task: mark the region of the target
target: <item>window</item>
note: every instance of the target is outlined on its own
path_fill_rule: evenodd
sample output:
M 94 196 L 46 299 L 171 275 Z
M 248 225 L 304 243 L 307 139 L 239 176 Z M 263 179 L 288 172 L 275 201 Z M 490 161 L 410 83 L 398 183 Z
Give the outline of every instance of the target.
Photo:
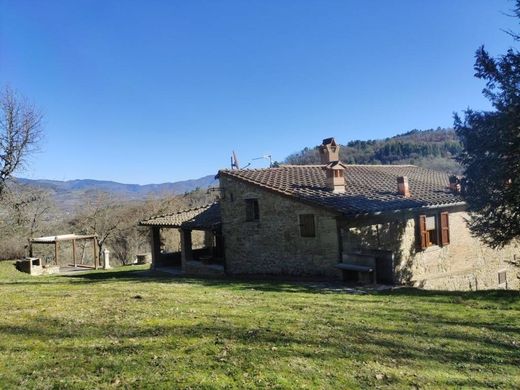
M 246 204 L 246 221 L 258 221 L 259 219 L 259 207 L 258 200 L 256 199 L 247 199 L 245 200 Z
M 498 272 L 498 284 L 501 285 L 506 283 L 507 279 L 507 275 L 505 270 Z
M 299 219 L 300 231 L 301 237 L 315 237 L 315 223 L 314 214 L 301 214 L 299 215 Z
M 449 244 L 450 240 L 449 233 L 449 216 L 448 212 L 443 212 L 437 215 L 419 215 L 419 224 L 420 246 L 422 250 L 433 245 L 445 246 Z

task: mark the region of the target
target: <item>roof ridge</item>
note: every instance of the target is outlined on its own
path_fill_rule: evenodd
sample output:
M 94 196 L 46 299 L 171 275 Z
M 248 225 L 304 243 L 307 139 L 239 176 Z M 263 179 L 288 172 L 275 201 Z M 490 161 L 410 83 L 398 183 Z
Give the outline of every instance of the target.
M 278 167 L 262 168 L 253 168 L 231 169 L 220 169 L 221 172 L 252 171 L 259 171 L 274 170 L 286 168 L 321 168 L 326 166 L 328 164 L 282 164 Z M 431 169 L 412 164 L 350 164 L 340 160 L 341 163 L 348 167 L 378 167 L 391 168 L 408 167 L 412 167 L 431 170 Z
M 359 166 L 364 167 L 362 166 L 377 167 L 415 167 L 420 168 L 419 166 L 412 164 L 348 164 L 347 162 L 346 166 Z
M 192 208 L 184 209 L 174 212 L 170 213 L 162 214 L 150 217 L 141 222 L 145 222 L 151 219 L 174 216 L 175 215 L 187 212 L 194 211 L 204 208 L 208 208 L 213 205 L 219 202 L 216 201 L 215 202 L 209 203 L 202 206 Z

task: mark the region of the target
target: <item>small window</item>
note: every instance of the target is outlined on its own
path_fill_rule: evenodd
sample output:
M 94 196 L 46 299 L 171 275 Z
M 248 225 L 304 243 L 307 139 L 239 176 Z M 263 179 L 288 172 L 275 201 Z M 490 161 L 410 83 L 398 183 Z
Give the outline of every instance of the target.
M 450 241 L 449 230 L 449 216 L 447 212 L 443 212 L 438 215 L 434 215 L 430 216 L 422 215 L 419 216 L 419 225 L 420 243 L 421 249 L 425 249 L 428 247 L 435 245 L 443 246 L 448 245 Z
M 503 271 L 498 272 L 498 284 L 501 285 L 506 283 L 507 279 L 507 275 L 505 270 Z
M 315 221 L 314 214 L 300 214 L 299 217 L 300 229 L 301 237 L 315 237 Z
M 438 233 L 436 217 L 434 216 L 427 216 L 426 219 L 427 244 L 427 246 L 438 245 Z
M 259 219 L 259 207 L 258 200 L 256 199 L 247 199 L 245 200 L 246 204 L 246 221 L 258 221 Z

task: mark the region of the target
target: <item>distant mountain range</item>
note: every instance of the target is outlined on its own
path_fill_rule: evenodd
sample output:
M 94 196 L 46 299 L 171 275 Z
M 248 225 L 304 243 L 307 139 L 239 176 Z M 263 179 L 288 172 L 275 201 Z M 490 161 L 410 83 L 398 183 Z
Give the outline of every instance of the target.
M 362 141 L 352 141 L 340 148 L 340 159 L 349 164 L 412 164 L 459 175 L 462 169 L 455 159 L 463 148 L 454 130 L 438 128 L 425 130 L 414 130 L 385 139 Z M 137 185 L 87 179 L 81 180 L 58 181 L 54 180 L 34 180 L 21 178 L 15 179 L 20 183 L 42 188 L 50 192 L 61 210 L 68 212 L 73 210 L 80 205 L 95 192 L 106 192 L 124 201 L 142 200 L 150 196 L 170 196 L 183 194 L 199 188 L 203 189 L 213 186 L 218 186 L 218 182 L 212 174 L 198 179 L 158 184 Z M 287 157 L 284 162 L 290 164 L 317 164 L 320 160 L 318 146 L 306 148 Z
M 205 188 L 218 185 L 218 182 L 212 174 L 198 179 L 187 180 L 183 181 L 155 184 L 140 185 L 136 184 L 126 184 L 110 181 L 104 181 L 88 179 L 80 180 L 59 181 L 55 180 L 37 180 L 22 178 L 16 178 L 17 183 L 28 185 L 49 191 L 61 209 L 65 211 L 71 211 L 83 200 L 90 194 L 97 192 L 106 192 L 124 201 L 141 200 L 149 196 L 160 196 L 177 195 L 192 191 L 198 188 Z

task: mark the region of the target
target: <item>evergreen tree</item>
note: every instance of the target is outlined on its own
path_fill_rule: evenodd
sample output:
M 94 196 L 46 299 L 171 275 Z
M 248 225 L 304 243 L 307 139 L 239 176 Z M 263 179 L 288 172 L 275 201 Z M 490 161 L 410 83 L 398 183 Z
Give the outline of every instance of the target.
M 469 223 L 470 229 L 492 247 L 501 247 L 520 237 L 520 53 L 515 49 L 509 49 L 504 55 L 494 58 L 482 47 L 476 51 L 475 76 L 487 82 L 483 92 L 493 105 L 494 111 L 481 111 L 465 110 L 463 120 L 455 115 L 455 128 L 461 140 L 464 149 L 459 159 L 464 168 L 466 182 L 465 195 L 471 217 Z M 515 17 L 520 18 L 520 0 L 516 0 Z M 516 42 L 520 40 L 518 35 L 511 33 Z

